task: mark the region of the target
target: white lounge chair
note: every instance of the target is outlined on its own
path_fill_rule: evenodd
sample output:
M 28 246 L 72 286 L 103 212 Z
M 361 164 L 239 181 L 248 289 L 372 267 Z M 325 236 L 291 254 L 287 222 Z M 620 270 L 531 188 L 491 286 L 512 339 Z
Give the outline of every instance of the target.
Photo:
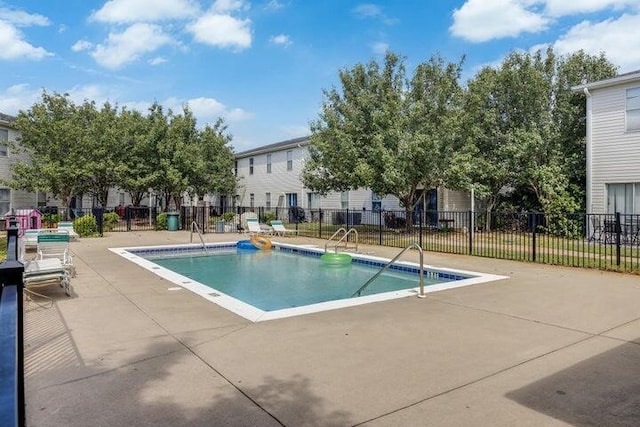
M 69 246 L 70 237 L 66 231 L 59 230 L 57 233 L 39 233 L 38 236 L 37 257 L 41 260 L 55 258 L 57 258 L 73 277 L 75 277 L 76 273 L 71 252 Z
M 270 230 L 266 230 L 262 228 L 257 218 L 255 219 L 247 219 L 247 224 L 248 232 L 250 235 L 259 234 L 270 234 Z
M 25 289 L 29 290 L 36 287 L 48 286 L 52 284 L 58 284 L 64 288 L 66 295 L 70 296 L 70 280 L 67 268 L 59 259 L 54 258 L 50 259 L 34 260 L 25 262 L 25 269 L 23 274 L 23 278 Z
M 73 222 L 69 221 L 65 222 L 58 222 L 58 230 L 67 231 L 69 235 L 71 240 L 76 240 L 80 239 L 78 234 L 74 229 Z
M 283 221 L 277 220 L 272 220 L 271 222 L 271 226 L 273 229 L 274 233 L 280 236 L 285 236 L 289 234 L 297 235 L 298 231 L 298 230 L 291 229 L 287 229 L 282 222 Z
M 25 231 L 22 237 L 23 248 L 26 250 L 31 249 L 35 249 L 37 246 L 37 237 L 40 231 L 39 229 L 30 229 Z

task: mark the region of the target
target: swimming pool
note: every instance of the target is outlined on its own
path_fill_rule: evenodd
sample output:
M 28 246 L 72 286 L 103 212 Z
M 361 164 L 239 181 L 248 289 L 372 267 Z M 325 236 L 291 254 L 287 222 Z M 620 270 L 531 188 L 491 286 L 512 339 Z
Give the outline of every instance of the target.
M 353 253 L 351 263 L 339 265 L 329 265 L 319 258 L 324 253 L 321 249 L 278 243 L 272 251 L 241 250 L 236 247 L 236 242 L 208 244 L 206 254 L 199 245 L 189 245 L 125 248 L 112 248 L 111 250 L 179 286 L 190 290 L 252 321 L 260 321 L 415 295 L 419 281 L 419 265 L 406 262 L 396 262 L 367 288 L 360 297 L 352 298 L 353 294 L 390 260 Z M 499 276 L 425 266 L 424 273 L 426 292 L 480 283 L 503 278 Z

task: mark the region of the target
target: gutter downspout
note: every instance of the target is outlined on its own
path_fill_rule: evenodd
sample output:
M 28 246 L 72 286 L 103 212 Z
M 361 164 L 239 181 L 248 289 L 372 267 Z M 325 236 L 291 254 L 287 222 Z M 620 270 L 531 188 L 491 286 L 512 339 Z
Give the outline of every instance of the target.
M 593 213 L 592 198 L 592 96 L 587 87 L 583 87 L 583 91 L 586 97 L 586 210 L 588 214 Z

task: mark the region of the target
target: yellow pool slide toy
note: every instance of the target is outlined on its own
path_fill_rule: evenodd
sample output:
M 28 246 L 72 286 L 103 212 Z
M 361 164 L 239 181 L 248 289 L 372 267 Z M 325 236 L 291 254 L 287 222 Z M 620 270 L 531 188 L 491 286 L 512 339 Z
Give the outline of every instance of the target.
M 256 247 L 260 249 L 267 250 L 272 248 L 272 242 L 267 238 L 262 236 L 256 235 L 255 235 L 250 238 L 251 243 Z

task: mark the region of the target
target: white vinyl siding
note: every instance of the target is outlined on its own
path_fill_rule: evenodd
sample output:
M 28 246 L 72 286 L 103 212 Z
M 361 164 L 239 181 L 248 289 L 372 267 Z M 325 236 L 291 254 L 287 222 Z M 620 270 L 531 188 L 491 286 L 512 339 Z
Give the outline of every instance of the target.
M 634 89 L 638 82 L 592 90 L 592 96 L 591 100 L 592 110 L 590 127 L 592 143 L 591 160 L 591 206 L 586 207 L 589 213 L 608 213 L 607 184 L 619 184 L 640 182 L 640 132 L 627 132 L 626 124 L 627 100 L 627 89 Z
M 300 178 L 304 167 L 304 159 L 309 157 L 307 145 L 294 144 L 282 146 L 269 150 L 258 149 L 236 157 L 238 185 L 237 190 L 237 202 L 239 206 L 249 206 L 252 192 L 254 196 L 255 207 L 265 207 L 273 212 L 277 208 L 287 208 L 289 195 L 297 194 L 297 205 L 305 209 L 347 209 L 367 212 L 368 217 L 373 208 L 373 198 L 371 189 L 362 188 L 349 191 L 347 199 L 343 200 L 340 192 L 331 192 L 323 196 L 314 193 L 304 186 Z M 375 203 L 383 210 L 403 210 L 397 198 L 393 196 L 386 195 Z M 465 209 L 469 204 L 466 194 L 467 203 L 454 203 Z M 250 172 L 250 160 L 253 160 L 254 167 L 252 176 Z M 270 161 L 271 167 L 271 174 L 266 166 Z

